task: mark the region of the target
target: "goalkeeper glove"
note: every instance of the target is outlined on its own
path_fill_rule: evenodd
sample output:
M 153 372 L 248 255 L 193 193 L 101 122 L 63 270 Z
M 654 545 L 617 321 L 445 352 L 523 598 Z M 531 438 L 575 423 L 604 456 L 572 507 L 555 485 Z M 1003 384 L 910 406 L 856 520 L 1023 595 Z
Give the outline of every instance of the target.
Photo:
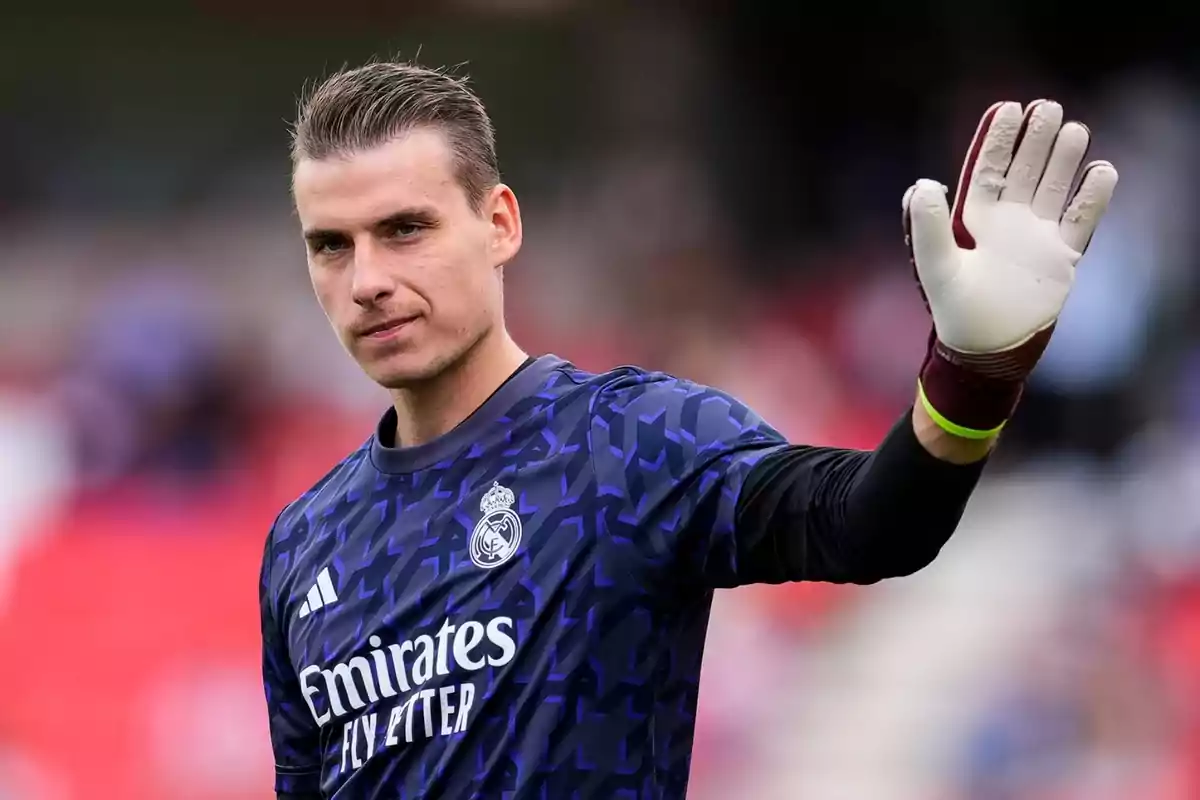
M 1073 283 L 1076 267 L 1110 201 L 1119 176 L 1112 165 L 1104 161 L 1091 161 L 1075 181 L 1091 140 L 1088 128 L 1076 122 L 1063 123 L 1062 106 L 1051 101 L 1034 101 L 1024 112 L 1017 102 L 993 104 L 981 120 L 961 172 L 952 211 L 948 205 L 945 187 L 934 181 L 920 180 L 905 193 L 903 201 L 906 239 L 919 285 L 934 324 L 920 376 L 919 399 L 933 420 L 948 432 L 970 438 L 984 438 L 998 433 L 1015 409 L 1026 381 L 1044 351 Z

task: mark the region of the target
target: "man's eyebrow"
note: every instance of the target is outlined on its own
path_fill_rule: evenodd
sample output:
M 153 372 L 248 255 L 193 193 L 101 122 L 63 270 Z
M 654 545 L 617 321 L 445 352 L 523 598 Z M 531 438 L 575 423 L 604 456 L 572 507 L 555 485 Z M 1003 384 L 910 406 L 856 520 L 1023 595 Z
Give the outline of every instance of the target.
M 412 224 L 432 225 L 437 222 L 438 216 L 432 208 L 424 206 L 416 206 L 399 210 L 372 222 L 369 227 L 376 230 L 393 228 L 401 225 Z M 305 240 L 312 242 L 343 238 L 347 235 L 345 231 L 337 229 L 314 228 L 303 232 Z
M 377 230 L 384 230 L 406 225 L 423 225 L 428 226 L 436 223 L 438 216 L 432 207 L 409 207 L 401 210 L 376 221 L 371 227 Z
M 307 242 L 312 243 L 324 242 L 346 237 L 344 233 L 340 231 L 332 229 L 311 229 L 304 231 L 303 236 Z

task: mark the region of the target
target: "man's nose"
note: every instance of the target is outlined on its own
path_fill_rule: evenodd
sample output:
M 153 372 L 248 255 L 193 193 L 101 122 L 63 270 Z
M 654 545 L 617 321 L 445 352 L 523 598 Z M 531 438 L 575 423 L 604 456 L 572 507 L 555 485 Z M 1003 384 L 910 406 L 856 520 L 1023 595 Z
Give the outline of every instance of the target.
M 353 266 L 352 296 L 355 303 L 364 308 L 379 305 L 394 293 L 395 283 L 388 264 L 387 255 L 379 246 L 371 242 L 356 245 Z

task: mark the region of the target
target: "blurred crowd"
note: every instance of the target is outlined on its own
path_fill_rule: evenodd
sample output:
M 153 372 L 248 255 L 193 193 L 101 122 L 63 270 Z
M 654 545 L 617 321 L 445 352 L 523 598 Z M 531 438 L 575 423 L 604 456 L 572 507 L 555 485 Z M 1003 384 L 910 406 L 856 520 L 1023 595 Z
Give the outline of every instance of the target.
M 218 170 L 207 195 L 148 208 L 167 176 L 149 166 L 160 152 L 96 156 L 111 128 L 68 142 L 49 112 L 6 134 L 35 153 L 72 146 L 59 170 L 15 169 L 0 219 L 7 247 L 0 251 L 0 754 L 0 798 L 234 800 L 268 797 L 271 765 L 258 679 L 255 579 L 264 536 L 277 510 L 366 437 L 388 401 L 341 352 L 309 292 L 301 244 L 288 210 L 284 126 L 273 133 L 273 162 L 252 147 L 205 146 Z M 1116 202 L 1091 248 L 1055 339 L 987 475 L 1073 489 L 1063 508 L 1088 508 L 1078 522 L 1053 531 L 1070 600 L 987 685 L 941 780 L 944 796 L 956 800 L 1184 800 L 1200 796 L 1200 504 L 1200 348 L 1195 228 L 1200 96 L 1169 69 L 1135 67 L 1070 93 L 1096 135 L 1095 154 L 1117 163 L 1122 175 Z M 582 82 L 606 111 L 578 111 L 596 139 L 569 151 L 539 151 L 535 129 L 510 122 L 531 104 L 517 89 L 497 92 L 501 150 L 514 143 L 514 182 L 525 213 L 528 244 L 506 279 L 511 328 L 528 352 L 559 354 L 590 370 L 633 362 L 715 385 L 740 396 L 796 442 L 870 448 L 910 403 L 929 327 L 899 237 L 899 197 L 920 167 L 949 182 L 970 129 L 996 90 L 1040 93 L 1048 78 L 1024 67 L 1014 79 L 947 85 L 920 115 L 923 153 L 887 145 L 882 122 L 874 155 L 869 125 L 827 145 L 830 153 L 862 152 L 836 192 L 821 194 L 818 178 L 795 188 L 797 210 L 823 203 L 820 226 L 806 221 L 765 249 L 729 208 L 731 171 L 685 131 L 718 60 L 680 26 L 665 31 L 652 20 L 595 34 L 603 45 L 627 48 L 625 69 L 583 71 Z M 719 797 L 763 779 L 746 768 L 772 728 L 759 724 L 773 700 L 752 688 L 765 682 L 804 684 L 787 673 L 799 653 L 820 647 L 871 598 L 871 590 L 805 585 L 721 593 L 706 661 L 694 774 L 695 797 Z M 118 213 L 70 186 L 73 169 L 97 185 L 141 199 Z M 262 127 L 278 118 L 236 107 L 225 121 Z M 517 67 L 483 57 L 480 81 Z M 638 70 L 667 55 L 676 67 Z M 601 131 L 589 123 L 617 113 Z

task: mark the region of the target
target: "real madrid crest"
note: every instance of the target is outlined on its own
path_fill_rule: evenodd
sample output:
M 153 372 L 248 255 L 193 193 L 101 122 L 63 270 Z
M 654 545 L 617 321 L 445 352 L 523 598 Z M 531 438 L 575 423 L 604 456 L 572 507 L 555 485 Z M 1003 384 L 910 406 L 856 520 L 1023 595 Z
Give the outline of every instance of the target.
M 491 569 L 508 561 L 517 551 L 522 535 L 521 521 L 511 507 L 515 504 L 515 495 L 511 490 L 494 482 L 492 487 L 485 493 L 480 502 L 480 509 L 483 515 L 476 525 L 469 540 L 469 555 L 474 564 L 484 569 Z

